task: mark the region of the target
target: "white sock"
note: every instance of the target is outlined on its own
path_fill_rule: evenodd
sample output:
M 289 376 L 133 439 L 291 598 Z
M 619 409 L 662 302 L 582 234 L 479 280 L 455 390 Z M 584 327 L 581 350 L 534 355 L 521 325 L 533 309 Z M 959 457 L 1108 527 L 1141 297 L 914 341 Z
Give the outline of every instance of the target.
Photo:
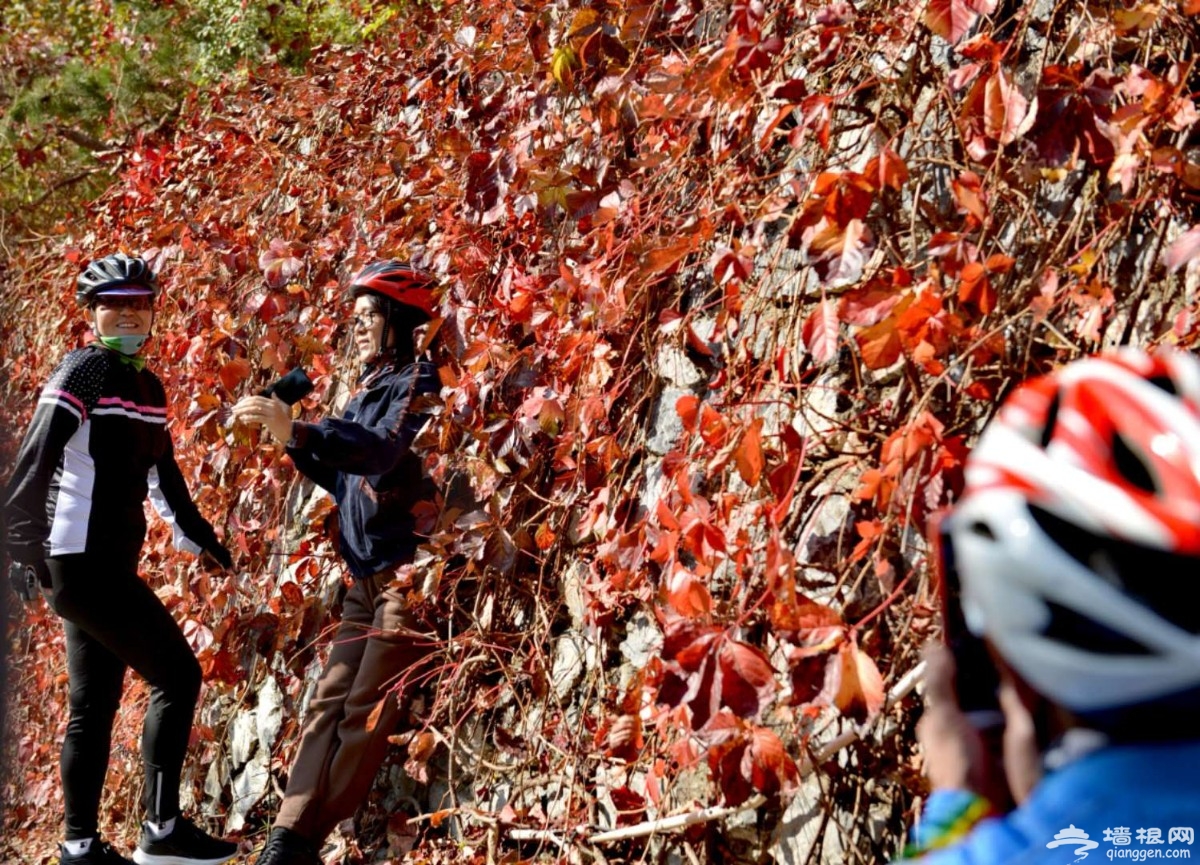
M 86 838 L 85 839 L 65 840 L 63 846 L 69 856 L 81 856 L 89 851 L 94 838 Z
M 171 834 L 175 826 L 176 818 L 173 817 L 166 821 L 161 823 L 150 821 L 145 822 L 152 840 L 160 840 Z

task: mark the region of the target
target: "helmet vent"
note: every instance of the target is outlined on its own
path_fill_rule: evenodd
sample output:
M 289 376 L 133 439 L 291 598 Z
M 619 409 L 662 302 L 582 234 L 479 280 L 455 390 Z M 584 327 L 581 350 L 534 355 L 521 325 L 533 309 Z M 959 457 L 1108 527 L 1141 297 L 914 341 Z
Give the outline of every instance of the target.
M 1042 631 L 1044 637 L 1088 652 L 1106 655 L 1143 656 L 1153 654 L 1146 646 L 1094 620 L 1088 618 L 1073 609 L 1052 601 L 1045 601 L 1051 613 L 1050 621 Z
M 1171 624 L 1200 637 L 1200 605 L 1181 601 L 1188 591 L 1182 587 L 1186 576 L 1200 571 L 1200 558 L 1092 533 L 1038 506 L 1030 505 L 1029 512 L 1034 521 L 1059 548 L 1094 575 L 1097 581 L 1117 590 Z M 1070 625 L 1067 629 L 1073 632 L 1084 632 L 1081 626 Z M 1096 623 L 1095 628 L 1108 629 Z
M 975 520 L 968 526 L 968 530 L 973 534 L 991 541 L 996 540 L 996 535 L 989 525 L 981 520 Z
M 1061 391 L 1055 393 L 1055 395 L 1047 409 L 1046 419 L 1042 431 L 1040 441 L 1040 445 L 1043 449 L 1047 447 L 1052 440 L 1061 403 Z
M 1150 469 L 1137 453 L 1120 434 L 1114 433 L 1111 446 L 1114 463 L 1120 475 L 1131 484 L 1145 491 L 1153 494 L 1158 492 L 1158 486 Z
M 1169 376 L 1163 375 L 1149 377 L 1147 380 L 1150 384 L 1154 385 L 1169 394 L 1178 396 L 1179 394 L 1174 382 Z

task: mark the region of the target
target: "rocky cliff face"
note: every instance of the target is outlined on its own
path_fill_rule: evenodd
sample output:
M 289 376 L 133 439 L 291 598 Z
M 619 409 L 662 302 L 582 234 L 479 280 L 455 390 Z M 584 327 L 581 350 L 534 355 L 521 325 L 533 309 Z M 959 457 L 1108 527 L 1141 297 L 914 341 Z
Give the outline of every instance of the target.
M 576 10 L 542 2 L 403 12 L 389 38 L 366 50 L 323 53 L 303 77 L 269 70 L 191 105 L 169 141 L 147 144 L 118 186 L 94 205 L 88 228 L 14 256 L 15 274 L 55 299 L 67 264 L 100 243 L 155 249 L 180 302 L 164 311 L 158 348 L 175 377 L 177 436 L 204 506 L 219 514 L 246 570 L 232 586 L 201 585 L 152 537 L 150 563 L 194 629 L 211 685 L 201 715 L 203 761 L 192 768 L 191 798 L 231 831 L 256 832 L 272 809 L 320 659 L 318 641 L 342 579 L 321 524 L 328 508 L 264 443 L 218 424 L 217 404 L 297 363 L 312 370 L 319 389 L 304 410 L 328 411 L 349 382 L 339 371 L 337 278 L 372 255 L 412 255 L 443 276 L 443 402 L 419 444 L 443 496 L 428 511 L 429 538 L 413 571 L 400 573 L 416 605 L 445 625 L 447 638 L 411 709 L 413 725 L 339 855 L 352 862 L 414 851 L 414 861 L 589 860 L 879 862 L 893 855 L 921 800 L 910 725 L 919 647 L 937 631 L 922 542 L 927 515 L 954 498 L 970 439 L 1014 381 L 1079 353 L 1125 342 L 1193 344 L 1197 271 L 1190 222 L 1200 179 L 1195 128 L 1195 10 L 1184 4 L 1128 10 L 939 0 L 919 5 L 626 4 Z M 10 343 L 11 390 L 31 387 L 46 357 Z

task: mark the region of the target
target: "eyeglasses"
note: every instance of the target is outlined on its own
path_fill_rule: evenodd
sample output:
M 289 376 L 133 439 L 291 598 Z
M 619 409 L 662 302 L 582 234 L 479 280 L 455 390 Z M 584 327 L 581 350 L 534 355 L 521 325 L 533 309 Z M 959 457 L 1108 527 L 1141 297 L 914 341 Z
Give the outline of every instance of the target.
M 351 327 L 355 329 L 368 329 L 372 326 L 375 319 L 381 316 L 380 312 L 374 311 L 367 311 L 365 313 L 353 316 L 350 320 Z
M 115 310 L 127 309 L 137 311 L 148 311 L 152 309 L 152 297 L 148 295 L 119 295 L 110 297 L 100 296 L 95 302 L 94 307 Z

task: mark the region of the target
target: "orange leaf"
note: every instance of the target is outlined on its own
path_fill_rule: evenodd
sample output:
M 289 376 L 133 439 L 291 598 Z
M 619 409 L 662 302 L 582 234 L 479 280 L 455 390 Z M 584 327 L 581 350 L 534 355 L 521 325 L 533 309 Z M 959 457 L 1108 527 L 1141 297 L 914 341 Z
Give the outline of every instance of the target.
M 668 582 L 666 595 L 669 603 L 681 616 L 692 618 L 710 613 L 712 606 L 712 598 L 706 586 L 681 564 L 676 563 L 675 570 Z
M 903 159 L 890 148 L 886 147 L 879 154 L 868 162 L 864 172 L 867 179 L 877 188 L 890 187 L 896 190 L 900 190 L 910 177 L 907 166 Z
M 988 208 L 983 198 L 981 179 L 973 172 L 967 171 L 951 182 L 953 191 L 961 211 L 970 215 L 981 225 L 987 221 L 988 215 Z
M 675 407 L 685 429 L 689 432 L 694 432 L 696 429 L 699 410 L 699 399 L 695 395 L 687 394 L 678 398 Z
M 538 528 L 535 534 L 535 542 L 540 551 L 547 551 L 553 544 L 556 538 L 556 534 L 551 530 L 547 522 L 543 522 Z
M 718 449 L 724 446 L 728 437 L 728 424 L 720 414 L 705 402 L 700 409 L 700 433 L 705 442 Z
M 1001 144 L 1009 144 L 1025 134 L 1033 123 L 1036 113 L 1022 93 L 1011 82 L 1002 68 L 987 80 L 984 93 L 984 133 Z M 1036 99 L 1033 108 L 1036 109 Z
M 218 373 L 220 380 L 227 390 L 232 392 L 250 375 L 251 369 L 249 362 L 244 358 L 236 358 L 229 361 L 222 366 Z
M 365 727 L 367 732 L 372 732 L 378 724 L 380 718 L 386 701 L 392 698 L 390 694 L 387 694 L 377 702 L 367 718 Z
M 927 27 L 937 35 L 953 44 L 961 40 L 975 22 L 978 14 L 963 0 L 930 0 L 925 12 L 924 21 Z
M 986 315 L 994 309 L 996 300 L 996 293 L 989 280 L 987 271 L 983 266 L 975 261 L 966 265 L 962 271 L 958 295 L 960 302 L 973 305 L 978 309 L 980 313 Z
M 754 726 L 751 731 L 749 743 L 742 756 L 742 773 L 756 790 L 769 795 L 777 792 L 783 787 L 791 787 L 798 777 L 798 771 L 794 762 L 788 755 L 784 746 L 778 735 L 768 728 Z
M 882 369 L 892 365 L 901 356 L 902 342 L 894 318 L 889 318 L 859 332 L 855 335 L 865 364 L 871 369 Z
M 989 273 L 993 273 L 1004 274 L 1010 272 L 1016 262 L 1012 257 L 1002 254 L 997 253 L 989 256 L 984 265 Z
M 850 641 L 841 643 L 837 656 L 830 658 L 831 669 L 829 675 L 836 679 L 836 690 L 833 697 L 833 703 L 842 713 L 863 723 L 883 709 L 885 697 L 882 678 L 873 660 Z
M 758 485 L 764 465 L 761 436 L 762 418 L 756 418 L 747 429 L 743 435 L 735 456 L 736 463 L 739 473 L 744 481 L 751 487 Z
M 674 267 L 685 256 L 693 250 L 695 239 L 693 235 L 685 233 L 683 237 L 665 245 L 652 250 L 643 257 L 643 266 L 646 273 L 651 275 L 666 271 Z

